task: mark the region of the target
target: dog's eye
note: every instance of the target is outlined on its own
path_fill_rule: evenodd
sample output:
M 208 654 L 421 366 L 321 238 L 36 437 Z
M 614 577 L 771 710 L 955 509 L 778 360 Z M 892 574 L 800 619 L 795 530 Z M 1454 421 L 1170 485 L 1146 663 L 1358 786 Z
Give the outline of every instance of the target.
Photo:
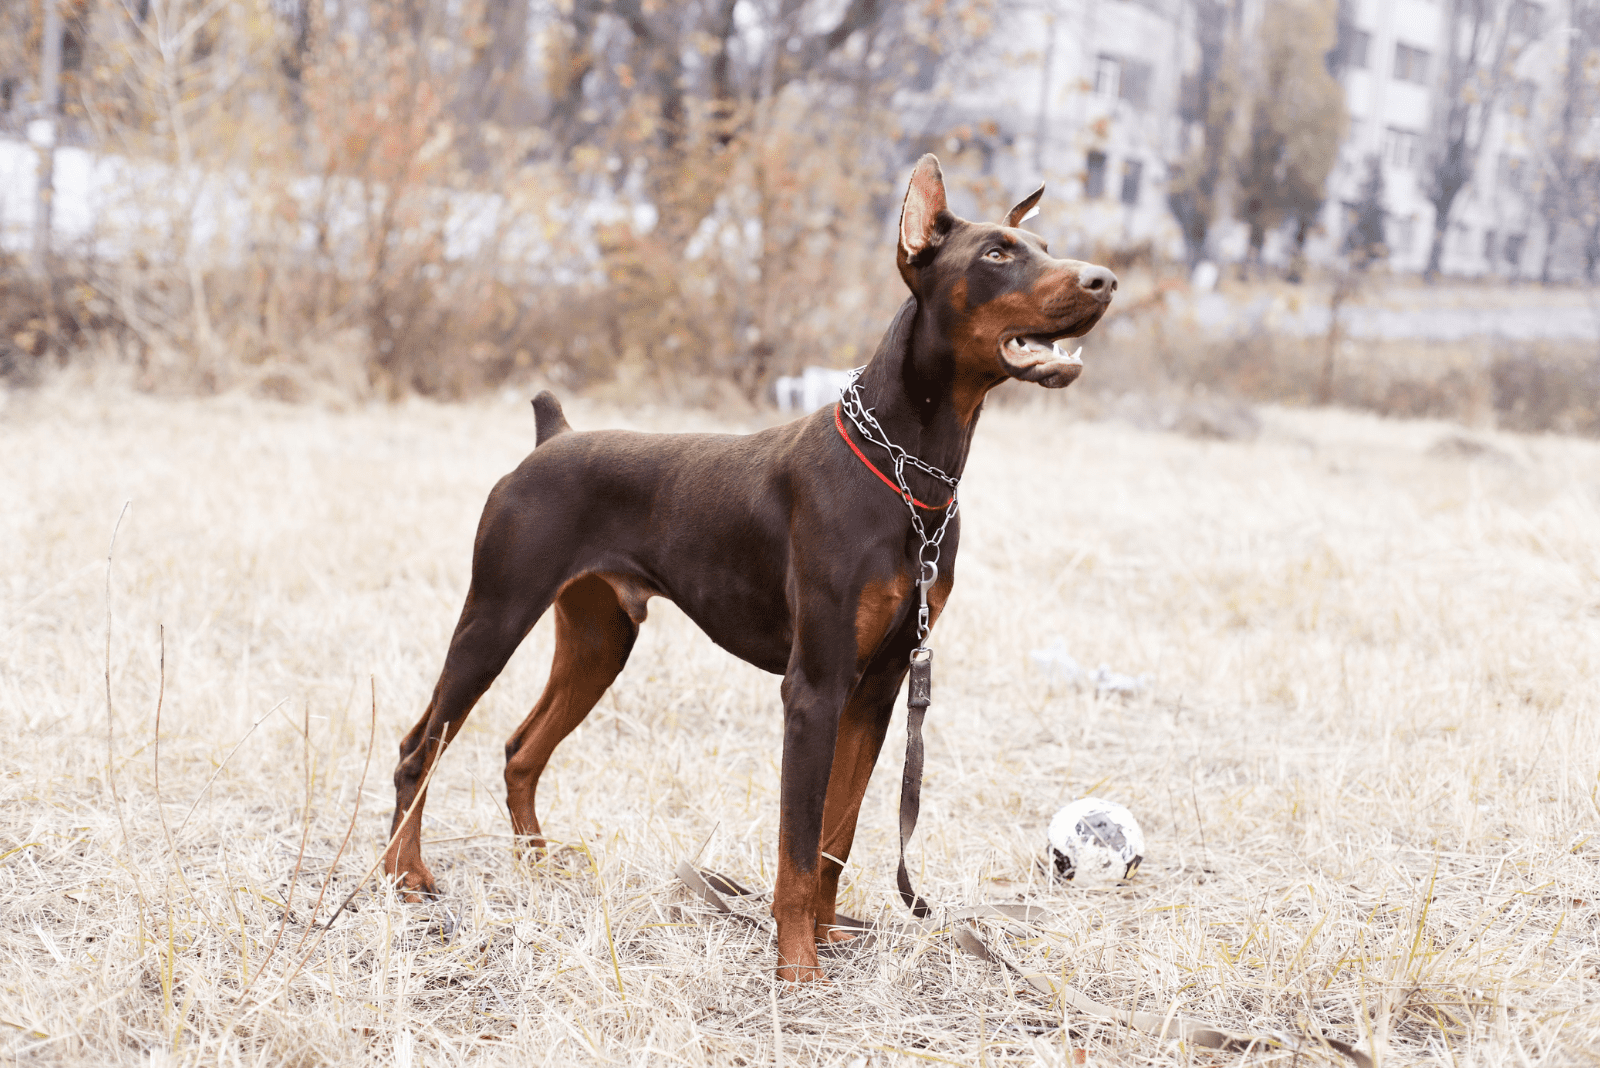
M 995 262 L 1000 262 L 1008 258 L 1005 252 L 998 247 L 989 249 L 984 255 L 985 259 Z

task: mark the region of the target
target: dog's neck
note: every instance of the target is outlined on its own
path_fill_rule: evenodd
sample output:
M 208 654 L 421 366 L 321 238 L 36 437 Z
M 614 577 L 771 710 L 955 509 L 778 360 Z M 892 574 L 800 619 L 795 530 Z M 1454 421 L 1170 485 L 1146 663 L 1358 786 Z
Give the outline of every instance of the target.
M 914 295 L 902 305 L 859 379 L 862 402 L 872 411 L 891 442 L 956 479 L 964 469 L 981 404 L 969 414 L 959 410 L 953 395 L 956 366 L 954 349 Z M 949 490 L 934 480 L 907 467 L 911 488 L 922 500 L 935 502 L 947 499 Z

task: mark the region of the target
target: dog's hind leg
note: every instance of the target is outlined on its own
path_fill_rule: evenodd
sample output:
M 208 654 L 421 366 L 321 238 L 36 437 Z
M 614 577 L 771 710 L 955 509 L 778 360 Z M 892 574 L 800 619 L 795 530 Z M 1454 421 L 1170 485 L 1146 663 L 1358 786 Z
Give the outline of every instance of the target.
M 546 687 L 534 707 L 506 744 L 507 805 L 515 833 L 537 848 L 544 845 L 535 802 L 538 781 L 556 746 L 584 719 L 622 670 L 644 617 L 644 593 L 623 579 L 586 574 L 565 585 L 555 602 L 557 624 L 554 657 Z
M 395 770 L 396 806 L 383 868 L 411 898 L 438 893 L 433 875 L 422 860 L 420 831 L 427 792 L 422 786 L 431 767 L 458 732 L 466 718 L 551 601 L 554 589 L 547 593 L 482 595 L 480 576 L 475 574 L 428 709 L 400 743 L 400 760 Z

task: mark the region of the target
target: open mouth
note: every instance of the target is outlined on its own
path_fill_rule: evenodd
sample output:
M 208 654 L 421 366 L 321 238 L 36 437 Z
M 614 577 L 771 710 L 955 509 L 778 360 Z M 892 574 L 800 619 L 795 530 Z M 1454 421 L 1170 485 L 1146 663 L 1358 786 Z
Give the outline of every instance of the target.
M 1007 373 L 1015 378 L 1052 388 L 1062 388 L 1075 380 L 1084 369 L 1081 358 L 1082 346 L 1068 350 L 1064 343 L 1071 334 L 1054 338 L 1038 335 L 1022 335 L 1011 337 L 1000 345 L 1001 360 Z
M 1017 336 L 1009 339 L 1001 348 L 1007 364 L 1017 370 L 1047 362 L 1081 366 L 1082 345 L 1069 352 L 1063 343 L 1065 338 L 1050 339 L 1038 336 Z

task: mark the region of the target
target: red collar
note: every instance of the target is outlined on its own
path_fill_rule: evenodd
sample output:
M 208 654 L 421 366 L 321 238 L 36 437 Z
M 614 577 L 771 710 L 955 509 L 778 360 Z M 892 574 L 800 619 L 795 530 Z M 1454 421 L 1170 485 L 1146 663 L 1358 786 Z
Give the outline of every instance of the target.
M 910 504 L 925 510 L 942 510 L 949 507 L 955 498 L 954 492 L 944 504 L 932 505 L 922 502 L 901 489 L 871 462 L 851 439 L 843 423 L 841 413 L 842 405 L 835 405 L 835 423 L 839 433 L 845 442 L 866 467 L 883 482 Z

